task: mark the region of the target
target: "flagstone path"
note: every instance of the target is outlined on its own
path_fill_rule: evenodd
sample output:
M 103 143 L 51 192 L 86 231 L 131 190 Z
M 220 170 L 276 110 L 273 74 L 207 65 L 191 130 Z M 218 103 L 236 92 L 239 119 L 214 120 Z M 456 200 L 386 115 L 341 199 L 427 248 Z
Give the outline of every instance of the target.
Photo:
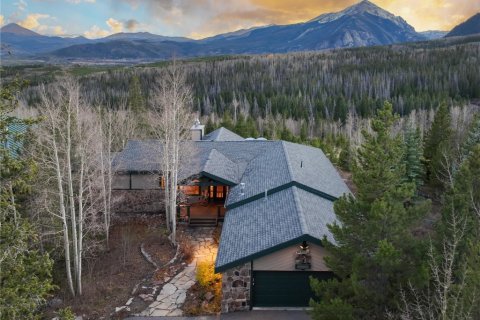
M 181 309 L 186 299 L 187 291 L 196 283 L 196 267 L 198 262 L 205 261 L 215 261 L 218 249 L 213 239 L 213 228 L 197 228 L 189 230 L 188 236 L 193 245 L 194 255 L 193 261 L 182 271 L 165 284 L 157 297 L 155 302 L 151 303 L 148 308 L 141 313 L 140 316 L 182 316 L 183 312 Z

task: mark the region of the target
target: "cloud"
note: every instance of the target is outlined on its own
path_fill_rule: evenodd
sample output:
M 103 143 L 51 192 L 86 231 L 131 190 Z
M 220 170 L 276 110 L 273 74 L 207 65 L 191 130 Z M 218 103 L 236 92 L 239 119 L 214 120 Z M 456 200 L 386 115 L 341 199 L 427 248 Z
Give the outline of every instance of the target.
M 131 32 L 135 31 L 139 25 L 139 22 L 137 20 L 133 19 L 130 19 L 123 22 L 123 24 L 124 28 Z
M 0 26 L 2 26 L 5 22 L 4 16 L 2 15 L 0 15 Z
M 93 25 L 89 30 L 84 33 L 85 37 L 90 38 L 99 38 L 107 36 L 111 34 L 111 32 L 110 31 L 99 28 L 97 25 Z
M 123 20 L 117 20 L 111 17 L 105 21 L 106 25 L 108 26 L 109 30 L 100 28 L 96 25 L 92 26 L 88 31 L 84 32 L 84 36 L 88 38 L 98 38 L 107 36 L 116 33 L 122 32 L 125 30 L 129 32 L 135 31 L 138 27 L 142 26 L 146 26 L 141 24 L 137 20 L 133 19 Z
M 65 35 L 66 33 L 66 32 L 63 28 L 62 26 L 53 26 L 52 29 L 54 35 L 59 35 L 57 36 Z
M 428 1 L 408 0 L 399 1 L 391 0 L 384 0 L 379 4 L 383 4 L 384 8 L 397 15 L 401 15 L 408 23 L 415 27 L 417 31 L 432 30 L 450 30 L 455 26 L 473 16 L 475 13 L 480 12 L 480 1 L 464 0 L 432 0 Z
M 106 22 L 106 23 L 110 28 L 113 33 L 118 33 L 123 31 L 123 23 L 119 21 L 112 18 L 109 18 Z
M 39 21 L 39 20 L 48 18 L 51 17 L 47 14 L 35 13 L 34 14 L 30 14 L 23 20 L 18 23 L 20 25 L 25 28 L 30 29 L 34 29 L 40 31 L 45 28 L 45 26 L 41 25 Z
M 13 4 L 17 7 L 18 12 L 19 11 L 25 11 L 25 9 L 26 9 L 28 5 L 27 4 L 24 0 L 20 0 L 17 2 Z

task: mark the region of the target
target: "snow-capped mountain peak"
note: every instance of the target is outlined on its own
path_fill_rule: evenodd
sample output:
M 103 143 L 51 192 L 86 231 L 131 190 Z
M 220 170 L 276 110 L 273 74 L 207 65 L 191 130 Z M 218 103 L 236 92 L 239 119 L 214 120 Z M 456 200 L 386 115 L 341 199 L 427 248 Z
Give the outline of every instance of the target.
M 347 8 L 339 12 L 323 14 L 309 21 L 310 22 L 317 22 L 321 24 L 331 22 L 339 19 L 345 16 L 350 16 L 357 15 L 368 14 L 393 21 L 398 25 L 405 24 L 407 23 L 400 17 L 398 17 L 367 0 L 363 0 L 358 3 Z

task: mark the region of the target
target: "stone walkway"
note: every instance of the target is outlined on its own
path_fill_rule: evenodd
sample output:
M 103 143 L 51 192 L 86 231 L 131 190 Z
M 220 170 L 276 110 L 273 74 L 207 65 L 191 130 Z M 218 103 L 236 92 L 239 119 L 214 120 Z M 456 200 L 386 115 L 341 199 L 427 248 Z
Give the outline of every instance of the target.
M 181 308 L 185 301 L 187 292 L 196 282 L 196 267 L 198 262 L 205 261 L 215 261 L 218 248 L 213 239 L 213 228 L 197 228 L 189 230 L 188 236 L 193 245 L 194 255 L 194 260 L 181 272 L 164 285 L 156 299 L 150 306 L 139 315 L 142 316 L 182 316 L 183 312 Z

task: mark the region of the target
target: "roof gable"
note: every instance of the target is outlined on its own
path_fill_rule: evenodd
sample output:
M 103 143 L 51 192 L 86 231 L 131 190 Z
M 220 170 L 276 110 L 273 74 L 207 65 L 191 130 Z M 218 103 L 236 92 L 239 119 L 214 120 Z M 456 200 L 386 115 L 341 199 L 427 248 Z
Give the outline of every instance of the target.
M 350 191 L 331 162 L 325 155 L 321 149 L 294 143 L 282 141 L 286 158 L 289 165 L 292 180 L 311 189 L 316 190 L 333 197 L 338 198 Z
M 303 145 L 282 141 L 277 141 L 263 154 L 253 159 L 248 165 L 240 182 L 245 185 L 238 185 L 231 189 L 226 205 L 229 209 L 254 200 L 266 193 L 271 194 L 292 186 L 296 186 L 321 196 L 327 199 L 334 200 L 346 193 L 350 193 L 348 188 L 332 164 L 320 149 Z
M 220 128 L 213 131 L 204 136 L 205 137 L 201 140 L 220 141 L 241 141 L 245 140 L 244 138 L 233 132 L 223 127 L 220 127 Z
M 212 149 L 209 154 L 204 166 L 203 165 L 202 174 L 211 176 L 212 178 L 216 178 L 224 181 L 230 185 L 236 185 L 240 179 L 238 165 L 229 159 L 224 155 L 215 149 Z
M 234 266 L 268 254 L 272 252 L 272 248 L 279 249 L 304 240 L 313 241 L 320 244 L 324 236 L 332 243 L 336 243 L 327 225 L 336 223 L 336 217 L 333 208 L 333 202 L 304 190 L 295 187 L 291 187 L 268 196 L 245 204 L 239 207 L 229 210 L 224 222 L 216 264 L 216 270 L 219 272 Z

